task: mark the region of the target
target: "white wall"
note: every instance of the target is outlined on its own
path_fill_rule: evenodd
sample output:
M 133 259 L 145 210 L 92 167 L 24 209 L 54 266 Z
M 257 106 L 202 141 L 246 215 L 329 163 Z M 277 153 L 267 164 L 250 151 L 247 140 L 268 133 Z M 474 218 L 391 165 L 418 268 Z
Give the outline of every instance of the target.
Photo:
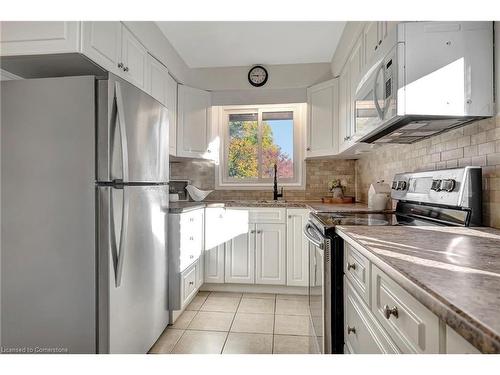
M 239 67 L 204 68 L 190 69 L 155 23 L 147 21 L 126 21 L 125 24 L 132 32 L 146 47 L 149 51 L 167 67 L 171 75 L 180 83 L 207 90 L 213 92 L 213 101 L 215 105 L 236 104 L 263 104 L 301 102 L 307 101 L 306 88 L 314 84 L 332 78 L 329 63 L 302 64 L 274 65 L 266 66 L 269 73 L 269 79 L 265 86 L 261 88 L 252 87 L 248 82 L 247 77 L 249 66 Z

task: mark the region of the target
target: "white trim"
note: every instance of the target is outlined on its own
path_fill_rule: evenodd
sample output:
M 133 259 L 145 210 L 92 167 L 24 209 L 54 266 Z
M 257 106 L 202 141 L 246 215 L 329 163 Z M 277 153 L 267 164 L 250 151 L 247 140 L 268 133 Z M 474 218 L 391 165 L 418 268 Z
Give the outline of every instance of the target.
M 263 293 L 286 294 L 293 294 L 308 296 L 308 288 L 306 287 L 279 285 L 249 284 L 223 283 L 204 283 L 199 290 L 202 291 L 230 292 L 251 293 Z
M 273 184 L 272 180 L 261 182 L 236 182 L 228 181 L 223 174 L 225 170 L 225 166 L 226 162 L 225 157 L 227 141 L 226 126 L 228 112 L 241 112 L 256 111 L 260 122 L 263 110 L 276 111 L 292 111 L 294 115 L 294 173 L 296 177 L 292 182 L 283 180 L 279 181 L 279 185 L 285 187 L 292 187 L 297 190 L 305 190 L 305 172 L 304 151 L 306 116 L 306 103 L 291 103 L 289 104 L 257 105 L 227 106 L 217 106 L 211 107 L 216 114 L 213 118 L 217 121 L 212 130 L 216 131 L 221 142 L 219 150 L 219 158 L 220 162 L 215 165 L 215 188 L 218 190 L 230 189 L 239 190 L 268 190 Z

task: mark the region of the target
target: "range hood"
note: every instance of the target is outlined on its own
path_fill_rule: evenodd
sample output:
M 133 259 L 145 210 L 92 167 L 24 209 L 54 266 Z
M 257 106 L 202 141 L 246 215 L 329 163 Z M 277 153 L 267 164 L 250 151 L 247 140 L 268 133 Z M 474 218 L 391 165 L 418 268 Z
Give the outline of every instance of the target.
M 493 59 L 493 22 L 406 22 L 399 24 L 387 38 L 369 63 L 357 87 L 354 104 L 355 136 L 359 142 L 370 143 L 396 143 L 409 144 L 480 119 L 494 116 Z

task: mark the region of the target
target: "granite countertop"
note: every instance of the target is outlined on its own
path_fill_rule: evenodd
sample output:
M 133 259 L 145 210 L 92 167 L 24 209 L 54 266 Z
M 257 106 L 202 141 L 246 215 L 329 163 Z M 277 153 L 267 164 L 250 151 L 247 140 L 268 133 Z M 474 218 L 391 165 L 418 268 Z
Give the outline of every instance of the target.
M 206 207 L 259 207 L 282 208 L 303 208 L 318 212 L 324 211 L 329 212 L 380 212 L 380 210 L 370 210 L 367 205 L 362 203 L 344 204 L 335 204 L 323 203 L 320 201 L 277 201 L 237 200 L 229 200 L 225 201 L 208 201 L 196 202 L 186 201 L 170 202 L 169 213 L 179 213 L 201 208 Z
M 339 226 L 335 229 L 344 238 L 354 240 L 366 250 L 365 254 L 375 265 L 383 270 L 411 294 L 481 351 L 487 353 L 500 353 L 500 231 L 492 228 L 435 227 L 383 226 Z

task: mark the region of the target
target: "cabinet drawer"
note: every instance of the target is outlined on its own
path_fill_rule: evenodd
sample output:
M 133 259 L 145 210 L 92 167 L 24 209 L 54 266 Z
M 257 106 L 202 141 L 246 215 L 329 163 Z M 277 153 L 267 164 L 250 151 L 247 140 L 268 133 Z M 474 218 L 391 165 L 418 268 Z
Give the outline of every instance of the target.
M 197 290 L 196 280 L 197 272 L 197 263 L 195 263 L 181 274 L 181 302 L 183 307 L 186 304 Z
M 254 208 L 249 210 L 249 223 L 285 223 L 286 217 L 286 208 Z
M 383 337 L 386 335 L 376 325 L 373 321 L 371 314 L 355 291 L 353 286 L 347 278 L 344 278 L 344 311 L 344 335 L 347 352 L 355 354 L 365 354 L 394 353 L 397 351 L 395 347 L 389 343 L 388 339 Z
M 194 261 L 199 258 L 200 255 L 203 248 L 203 224 L 204 210 L 198 210 L 181 214 L 180 221 L 180 269 L 182 270 Z
M 439 352 L 439 318 L 398 285 L 382 271 L 372 264 L 372 312 L 401 350 L 403 353 L 425 353 L 427 354 Z
M 370 296 L 371 292 L 370 283 L 371 280 L 370 275 L 370 263 L 368 259 L 346 242 L 345 243 L 345 253 L 344 273 L 368 306 L 371 306 L 371 301 Z

